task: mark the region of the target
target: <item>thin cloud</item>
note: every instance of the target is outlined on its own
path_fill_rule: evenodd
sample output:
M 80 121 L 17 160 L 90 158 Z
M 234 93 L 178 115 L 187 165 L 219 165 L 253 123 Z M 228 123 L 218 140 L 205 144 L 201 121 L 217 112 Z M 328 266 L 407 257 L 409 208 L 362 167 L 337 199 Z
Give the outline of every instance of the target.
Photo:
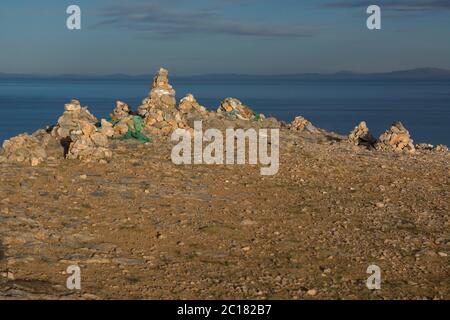
M 314 30 L 300 26 L 286 25 L 268 25 L 261 23 L 256 23 L 236 21 L 224 19 L 217 10 L 209 9 L 201 9 L 194 11 L 184 11 L 171 9 L 167 9 L 159 4 L 154 3 L 142 5 L 115 6 L 102 9 L 99 14 L 102 19 L 95 27 L 100 27 L 111 26 L 121 28 L 125 28 L 142 32 L 147 36 L 162 37 L 170 37 L 189 34 L 217 34 L 260 37 L 279 37 L 293 38 L 310 37 L 316 34 Z

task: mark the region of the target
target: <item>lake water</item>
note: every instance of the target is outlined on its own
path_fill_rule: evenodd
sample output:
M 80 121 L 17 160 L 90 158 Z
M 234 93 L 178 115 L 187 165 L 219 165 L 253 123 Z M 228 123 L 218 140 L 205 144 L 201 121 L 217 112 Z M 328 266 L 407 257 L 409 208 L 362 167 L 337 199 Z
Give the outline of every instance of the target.
M 227 97 L 237 97 L 256 111 L 290 122 L 296 115 L 303 115 L 317 126 L 335 132 L 346 134 L 354 128 L 360 121 L 365 120 L 374 136 L 378 136 L 390 126 L 393 121 L 400 120 L 409 129 L 416 143 L 425 142 L 436 144 L 450 144 L 450 82 L 418 82 L 344 81 L 277 81 L 273 80 L 243 81 L 190 81 L 174 79 L 172 83 L 177 91 L 178 100 L 187 93 L 192 92 L 203 105 L 212 110 L 216 110 L 222 100 Z M 135 109 L 149 90 L 150 80 L 50 80 L 46 79 L 20 80 L 10 80 L 0 79 L 0 141 L 23 132 L 32 132 L 47 125 L 54 124 L 62 113 L 64 104 L 74 98 L 79 99 L 83 105 L 89 106 L 90 111 L 99 118 L 107 116 L 115 106 L 115 100 L 123 100 Z

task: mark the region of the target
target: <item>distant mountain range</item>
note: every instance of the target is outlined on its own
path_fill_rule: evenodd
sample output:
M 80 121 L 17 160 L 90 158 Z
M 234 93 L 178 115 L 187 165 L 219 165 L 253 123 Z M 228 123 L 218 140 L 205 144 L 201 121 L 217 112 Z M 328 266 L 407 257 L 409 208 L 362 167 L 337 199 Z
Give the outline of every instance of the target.
M 415 69 L 380 73 L 362 73 L 345 71 L 327 74 L 315 73 L 288 74 L 270 75 L 256 75 L 234 74 L 213 74 L 177 77 L 172 77 L 176 80 L 205 81 L 205 80 L 216 81 L 224 80 L 247 81 L 277 80 L 286 81 L 298 81 L 345 80 L 349 81 L 354 80 L 390 80 L 395 81 L 404 80 L 419 81 L 423 80 L 434 81 L 450 81 L 450 70 L 434 68 L 419 68 Z M 73 75 L 69 74 L 55 75 L 8 74 L 6 73 L 0 73 L 0 79 L 51 79 L 96 80 L 140 80 L 142 79 L 149 80 L 153 78 L 154 74 L 140 75 L 112 74 L 110 75 Z

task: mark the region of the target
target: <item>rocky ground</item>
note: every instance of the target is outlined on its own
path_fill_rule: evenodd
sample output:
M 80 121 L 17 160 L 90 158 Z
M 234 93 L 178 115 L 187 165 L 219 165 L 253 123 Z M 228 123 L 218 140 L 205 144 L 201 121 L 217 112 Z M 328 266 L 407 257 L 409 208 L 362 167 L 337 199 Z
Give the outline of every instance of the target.
M 445 146 L 414 145 L 406 128 L 397 122 L 378 139 L 372 138 L 364 121 L 346 138 L 317 128 L 300 116 L 288 126 L 258 114 L 236 99 L 225 99 L 217 113 L 208 112 L 190 94 L 176 106 L 175 92 L 168 82 L 167 71 L 162 69 L 155 79 L 150 93 L 135 115 L 125 103 L 119 101 L 111 116 L 112 122 L 97 119 L 75 100 L 66 105 L 64 113 L 56 125 L 31 135 L 21 135 L 5 142 L 0 154 L 0 299 L 355 299 L 450 299 L 450 154 Z M 167 135 L 176 128 L 192 128 L 192 121 L 201 118 L 208 127 L 280 127 L 280 170 L 275 176 L 261 176 L 259 165 L 175 165 L 171 160 L 172 143 Z M 366 286 L 368 265 L 380 266 L 382 274 L 381 290 L 371 291 Z M 81 291 L 66 289 L 67 267 L 77 264 L 81 269 Z
M 34 167 L 15 164 L 0 165 L 1 186 L 0 191 L 1 211 L 0 222 L 1 258 L 0 297 L 5 298 L 90 298 L 212 299 L 238 298 L 265 299 L 350 299 L 409 298 L 450 299 L 449 231 L 450 187 L 449 153 L 421 153 L 412 155 L 370 151 L 344 143 L 331 142 L 306 133 L 300 134 L 282 129 L 279 174 L 272 177 L 261 177 L 258 166 L 175 166 L 170 159 L 171 144 L 167 138 L 157 138 L 147 145 L 132 141 L 113 142 L 114 158 L 107 164 L 84 164 L 76 160 L 58 160 Z M 377 264 L 382 269 L 382 290 L 370 292 L 365 286 L 367 266 Z M 78 264 L 82 272 L 82 292 L 66 290 L 66 267 Z

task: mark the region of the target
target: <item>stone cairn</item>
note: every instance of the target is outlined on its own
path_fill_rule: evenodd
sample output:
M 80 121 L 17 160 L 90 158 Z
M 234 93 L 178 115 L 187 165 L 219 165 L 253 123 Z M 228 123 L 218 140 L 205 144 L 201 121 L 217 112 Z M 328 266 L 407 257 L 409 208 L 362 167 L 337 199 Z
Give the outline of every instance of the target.
M 131 115 L 131 111 L 127 103 L 121 101 L 117 101 L 116 103 L 116 107 L 110 115 L 113 121 L 121 120 L 130 116 Z
M 64 106 L 65 111 L 59 118 L 56 125 L 54 126 L 51 134 L 56 138 L 63 139 L 69 137 L 74 139 L 71 140 L 76 140 L 77 136 L 82 135 L 82 127 L 90 124 L 94 126 L 98 121 L 96 117 L 92 115 L 86 107 L 81 107 L 79 100 L 73 100 L 69 103 Z
M 301 116 L 297 116 L 288 126 L 288 128 L 293 131 L 297 131 L 301 132 L 306 131 L 312 133 L 317 133 L 318 129 L 309 121 L 303 117 Z
M 442 152 L 444 153 L 449 152 L 449 147 L 445 145 L 441 144 L 439 145 L 438 145 L 433 149 L 437 152 Z
M 107 121 L 102 120 L 102 129 L 97 129 L 98 120 L 92 115 L 86 107 L 81 107 L 79 100 L 72 100 L 70 103 L 65 105 L 65 110 L 63 114 L 58 120 L 57 124 L 52 131 L 52 136 L 58 139 L 65 148 L 66 159 L 79 159 L 86 162 L 93 161 L 97 161 L 104 162 L 112 157 L 112 153 L 108 148 L 108 137 L 111 133 L 111 127 L 107 125 Z
M 193 95 L 189 93 L 185 97 L 181 99 L 179 106 L 179 109 L 182 114 L 185 115 L 198 114 L 196 115 L 206 116 L 208 113 L 207 109 L 199 104 L 196 99 Z
M 442 144 L 435 146 L 431 144 L 422 143 L 420 144 L 416 144 L 415 146 L 416 150 L 421 151 L 434 151 L 440 153 L 445 153 L 449 151 L 449 150 L 448 146 Z
M 255 120 L 259 117 L 260 118 L 264 118 L 264 115 L 260 114 L 256 114 L 251 108 L 243 104 L 240 100 L 233 98 L 226 98 L 221 104 L 217 111 L 218 114 L 233 118 L 247 121 L 251 120 Z
M 130 107 L 126 103 L 121 101 L 116 101 L 116 107 L 110 115 L 114 125 L 111 124 L 113 136 L 115 137 L 119 137 L 127 134 L 130 129 L 135 131 L 133 117 Z M 109 126 L 109 125 L 105 123 L 105 126 Z M 103 123 L 102 126 L 103 128 Z
M 112 123 L 103 119 L 99 122 L 96 117 L 92 115 L 86 107 L 82 107 L 78 100 L 73 100 L 65 106 L 65 110 L 55 126 L 45 129 L 40 129 L 31 135 L 22 134 L 5 141 L 0 152 L 0 163 L 22 163 L 27 165 L 36 166 L 47 160 L 63 158 L 78 159 L 84 162 L 97 161 L 105 163 L 113 156 L 109 146 L 109 138 L 133 138 L 139 140 L 142 127 L 146 133 L 157 135 L 168 135 L 177 128 L 193 129 L 187 124 L 197 119 L 207 120 L 217 125 L 224 125 L 226 119 L 250 121 L 262 121 L 257 125 L 266 125 L 280 128 L 280 123 L 275 119 L 270 121 L 261 114 L 257 114 L 239 100 L 234 98 L 226 98 L 221 104 L 216 113 L 208 111 L 205 107 L 201 106 L 191 93 L 182 98 L 177 108 L 175 91 L 169 82 L 167 70 L 161 68 L 154 79 L 150 93 L 143 101 L 136 114 L 132 112 L 129 106 L 121 101 L 116 101 L 116 106 L 111 115 Z M 419 144 L 415 147 L 407 129 L 398 121 L 377 140 L 371 135 L 365 122 L 361 122 L 347 137 L 348 142 L 358 146 L 365 146 L 371 149 L 413 153 L 415 150 L 447 153 L 449 149 L 444 145 Z M 321 133 L 326 132 L 314 126 L 311 122 L 300 116 L 287 126 L 290 130 L 298 132 Z
M 381 135 L 378 141 L 375 146 L 377 150 L 383 150 L 399 152 L 415 153 L 415 147 L 411 138 L 409 131 L 405 128 L 401 122 L 395 122 L 391 127 L 391 128 Z
M 349 135 L 348 138 L 348 142 L 354 145 L 359 146 L 372 147 L 376 144 L 376 139 L 371 135 L 367 126 L 366 122 L 363 121 L 356 127 L 354 129 Z
M 415 149 L 419 151 L 433 151 L 435 147 L 433 146 L 435 145 L 424 143 L 420 143 L 422 144 L 417 144 L 415 145 Z
M 156 76 L 155 76 L 149 96 L 144 99 L 141 106 L 139 106 L 137 113 L 144 118 L 145 130 L 148 134 L 161 135 L 169 135 L 174 130 L 178 128 L 189 128 L 182 116 L 176 105 L 176 92 L 170 84 L 168 78 L 168 70 L 161 68 Z
M 0 162 L 14 162 L 21 163 L 33 166 L 37 166 L 38 165 L 47 159 L 47 153 L 45 149 L 41 144 L 41 143 L 36 137 L 25 134 L 21 134 L 8 140 L 4 141 L 3 146 L 3 152 L 0 158 Z

